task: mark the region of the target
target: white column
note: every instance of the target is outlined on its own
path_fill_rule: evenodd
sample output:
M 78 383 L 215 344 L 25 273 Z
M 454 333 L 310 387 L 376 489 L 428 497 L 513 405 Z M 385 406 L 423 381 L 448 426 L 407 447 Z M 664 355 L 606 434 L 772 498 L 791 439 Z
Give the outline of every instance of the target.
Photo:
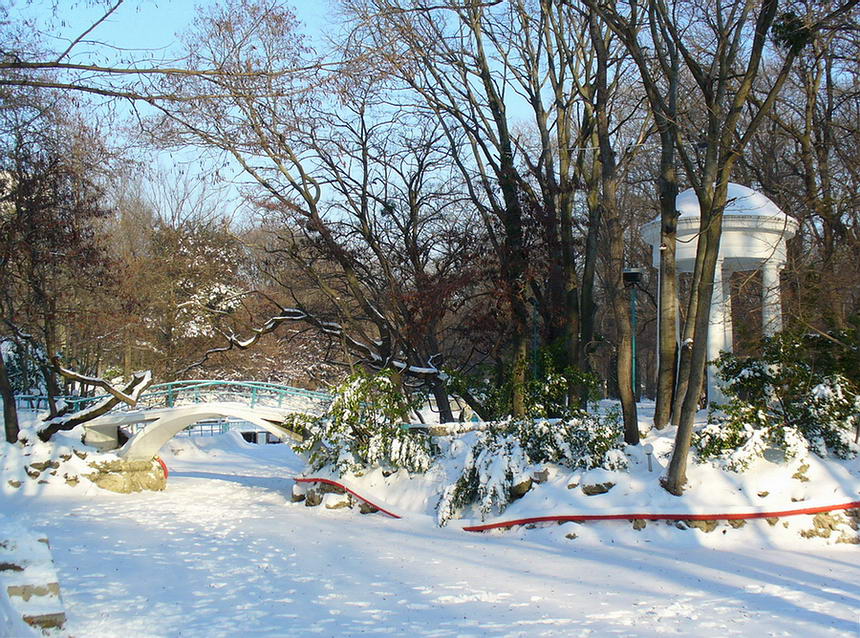
M 771 337 L 782 329 L 781 298 L 779 273 L 782 264 L 773 259 L 767 259 L 762 266 L 762 312 L 763 334 Z
M 725 326 L 725 318 L 726 314 L 723 278 L 723 259 L 718 259 L 716 265 L 709 320 L 708 343 L 708 361 L 712 361 L 718 358 L 726 343 Z M 718 387 L 716 368 L 713 364 L 709 364 L 707 372 L 708 382 L 708 402 L 720 402 L 725 400 L 725 396 Z

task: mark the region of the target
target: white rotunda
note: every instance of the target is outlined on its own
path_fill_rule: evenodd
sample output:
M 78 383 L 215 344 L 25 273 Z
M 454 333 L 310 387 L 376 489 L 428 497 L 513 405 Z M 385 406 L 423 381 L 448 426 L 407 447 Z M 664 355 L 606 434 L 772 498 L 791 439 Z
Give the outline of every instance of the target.
M 786 241 L 796 234 L 798 222 L 785 214 L 766 196 L 745 186 L 730 182 L 728 186 L 728 198 L 723 217 L 721 242 L 715 275 L 708 340 L 708 361 L 716 359 L 722 351 L 733 352 L 733 340 L 730 281 L 732 272 L 762 270 L 762 329 L 764 335 L 771 336 L 782 329 L 780 282 L 779 272 L 784 268 L 786 259 Z M 676 208 L 680 215 L 677 226 L 676 263 L 678 272 L 692 272 L 694 268 L 700 222 L 699 202 L 694 190 L 690 187 L 676 197 Z M 659 217 L 641 227 L 642 236 L 652 248 L 653 265 L 660 269 L 661 223 Z M 717 386 L 714 366 L 708 365 L 708 401 L 720 400 L 724 397 Z

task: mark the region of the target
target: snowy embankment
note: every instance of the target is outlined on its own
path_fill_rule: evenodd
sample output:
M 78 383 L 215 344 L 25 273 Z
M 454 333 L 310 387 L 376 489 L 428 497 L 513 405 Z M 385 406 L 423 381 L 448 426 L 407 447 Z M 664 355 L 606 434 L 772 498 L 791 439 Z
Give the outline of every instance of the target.
M 63 476 L 77 465 L 84 448 L 70 434 L 45 447 L 31 446 L 27 458 L 5 445 L 0 510 L 8 517 L 49 537 L 68 617 L 67 631 L 74 636 L 331 636 L 407 634 L 426 636 L 717 635 L 857 635 L 860 582 L 856 545 L 835 544 L 835 538 L 802 537 L 800 531 L 815 529 L 812 516 L 753 521 L 737 529 L 723 523 L 710 533 L 655 521 L 638 530 L 628 521 L 543 526 L 472 535 L 459 530 L 460 520 L 438 529 L 432 516 L 445 468 L 420 478 L 372 473 L 355 479 L 357 491 L 367 490 L 405 515 L 401 520 L 292 503 L 293 480 L 305 466 L 285 445 L 250 445 L 234 434 L 211 438 L 173 439 L 162 451 L 171 473 L 166 491 L 123 495 L 108 493 L 80 477 L 77 484 Z M 691 467 L 691 487 L 683 508 L 768 507 L 858 496 L 858 463 L 806 460 L 795 468 L 765 461 L 745 474 L 728 474 L 708 465 Z M 548 480 L 506 509 L 504 519 L 552 511 L 606 511 L 619 507 L 679 508 L 678 501 L 655 486 L 670 442 L 651 434 L 655 450 L 652 472 L 632 449 L 629 472 L 550 472 Z M 31 464 L 55 459 L 61 464 L 32 477 L 25 472 Z M 615 483 L 606 493 L 586 497 L 582 486 Z M 452 463 L 462 450 L 446 450 Z

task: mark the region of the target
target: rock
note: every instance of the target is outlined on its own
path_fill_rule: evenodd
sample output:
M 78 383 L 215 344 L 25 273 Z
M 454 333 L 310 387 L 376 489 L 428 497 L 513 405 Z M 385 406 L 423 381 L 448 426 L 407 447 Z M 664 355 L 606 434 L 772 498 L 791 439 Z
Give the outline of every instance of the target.
M 30 584 L 16 585 L 11 585 L 7 586 L 7 592 L 10 597 L 21 597 L 25 602 L 29 601 L 32 597 L 55 596 L 59 596 L 60 592 L 59 584 L 54 582 L 43 585 L 34 585 Z
M 730 526 L 736 529 L 742 528 L 747 525 L 747 520 L 741 519 L 736 520 L 732 519 L 727 521 Z
M 166 480 L 160 464 L 154 460 L 144 461 L 124 460 L 119 460 L 90 464 L 96 471 L 84 476 L 103 489 L 119 493 L 129 493 L 143 491 L 162 491 L 166 486 Z
M 71 459 L 72 454 L 62 454 L 61 453 L 60 458 L 63 462 L 65 462 Z
M 323 494 L 331 493 L 336 494 L 346 494 L 345 490 L 339 486 L 326 483 L 319 483 L 316 488 Z
M 633 530 L 640 531 L 646 528 L 648 522 L 644 519 L 633 519 L 632 524 Z
M 579 486 L 579 483 L 571 483 L 567 485 L 567 489 L 574 489 Z
M 33 479 L 35 479 L 39 477 L 40 476 L 40 472 L 26 468 L 25 471 L 28 476 Z
M 543 483 L 547 481 L 549 477 L 549 469 L 543 469 L 543 470 L 532 473 L 532 478 L 534 482 L 539 484 Z
M 322 503 L 326 509 L 332 510 L 339 509 L 348 508 L 352 505 L 352 501 L 349 495 L 342 493 L 326 493 L 322 499 Z
M 615 483 L 611 482 L 598 483 L 600 484 L 586 485 L 582 486 L 582 492 L 586 495 L 590 496 L 604 494 L 610 491 L 615 485 Z
M 291 497 L 291 502 L 296 503 L 303 502 L 306 498 L 306 491 L 303 485 L 297 483 L 293 485 Z
M 764 520 L 766 520 L 770 526 L 774 526 L 779 522 L 779 518 L 777 517 L 768 517 Z
M 713 520 L 687 520 L 686 523 L 689 528 L 695 528 L 707 533 L 713 532 L 717 527 L 719 521 Z
M 856 534 L 852 535 L 845 535 L 845 534 L 836 539 L 836 543 L 843 544 L 860 544 L 860 535 Z
M 66 616 L 64 612 L 51 613 L 35 615 L 23 615 L 23 621 L 32 626 L 45 630 L 62 628 L 66 621 Z
M 0 572 L 6 571 L 10 571 L 19 572 L 24 570 L 24 568 L 17 564 L 4 562 L 0 562 Z
M 758 496 L 762 498 L 766 497 L 770 494 L 769 493 L 768 491 L 760 491 L 762 492 L 758 492 L 757 495 Z
M 305 495 L 306 497 L 304 502 L 306 507 L 314 507 L 320 505 L 322 501 L 322 494 L 315 488 L 307 491 Z
M 371 514 L 380 511 L 375 507 L 363 501 L 359 503 L 359 510 L 361 514 Z
M 688 529 L 688 527 L 686 523 L 686 521 L 680 520 L 674 523 L 675 527 L 679 529 L 684 530 Z
M 809 482 L 809 478 L 806 476 L 806 472 L 809 470 L 810 466 L 807 464 L 802 464 L 798 469 L 792 476 L 792 478 L 796 479 L 802 482 Z
M 76 456 L 82 460 L 85 460 L 87 457 L 87 453 L 76 449 L 72 451 Z
M 59 468 L 59 462 L 50 460 L 43 462 L 38 462 L 30 464 L 30 467 L 40 472 L 42 472 L 49 468 L 54 469 Z
M 566 534 L 565 538 L 572 540 L 577 538 L 577 534 L 572 532 L 567 534 Z
M 512 486 L 510 490 L 510 494 L 511 500 L 513 500 L 521 498 L 527 493 L 531 490 L 533 482 L 531 478 L 526 478 L 526 479 L 517 484 Z
M 840 515 L 829 512 L 815 514 L 812 523 L 813 527 L 808 530 L 804 530 L 800 532 L 801 536 L 805 538 L 821 537 L 825 538 L 829 538 L 834 531 L 839 531 L 840 526 L 847 524 L 849 522 Z
M 16 480 L 8 480 L 8 485 L 9 485 L 14 488 L 18 488 L 21 486 L 21 482 Z
M 64 477 L 66 483 L 70 486 L 74 487 L 78 485 L 80 481 L 78 475 L 72 475 L 66 474 Z

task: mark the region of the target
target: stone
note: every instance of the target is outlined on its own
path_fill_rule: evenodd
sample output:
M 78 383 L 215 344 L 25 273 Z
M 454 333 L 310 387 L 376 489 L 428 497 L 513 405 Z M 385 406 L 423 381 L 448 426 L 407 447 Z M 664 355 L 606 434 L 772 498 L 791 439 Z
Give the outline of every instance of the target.
M 166 486 L 166 480 L 160 464 L 153 459 L 148 461 L 119 459 L 117 460 L 90 464 L 95 471 L 84 476 L 103 489 L 119 493 L 128 493 L 144 491 L 163 491 Z
M 37 627 L 43 630 L 56 629 L 62 628 L 66 621 L 66 616 L 64 612 L 51 613 L 35 615 L 23 615 L 23 621 L 33 627 Z
M 76 449 L 72 451 L 76 456 L 82 460 L 85 460 L 87 457 L 87 453 Z
M 363 501 L 359 503 L 359 510 L 361 514 L 371 514 L 380 511 L 375 507 Z
M 793 479 L 796 479 L 802 482 L 809 482 L 809 478 L 806 474 L 810 467 L 808 464 L 802 464 L 798 469 L 792 476 Z
M 779 518 L 777 517 L 768 517 L 764 520 L 766 520 L 770 526 L 774 526 L 779 522 Z
M 10 597 L 21 597 L 26 603 L 33 597 L 55 596 L 58 597 L 60 593 L 59 584 L 55 582 L 42 585 L 34 585 L 30 584 L 18 585 L 8 585 L 7 592 Z
M 78 485 L 80 481 L 78 475 L 71 475 L 67 474 L 63 476 L 67 485 L 74 487 Z
M 731 519 L 727 521 L 729 525 L 733 528 L 737 529 L 742 528 L 747 525 L 747 520 L 743 519 L 739 519 L 735 520 Z
M 644 519 L 632 519 L 632 526 L 634 530 L 639 531 L 645 529 L 647 525 L 647 521 Z
M 762 492 L 758 492 L 757 495 L 758 496 L 762 498 L 766 497 L 770 494 L 769 493 L 768 491 L 760 491 Z
M 686 523 L 689 528 L 694 528 L 698 529 L 703 532 L 708 533 L 713 532 L 717 527 L 719 521 L 713 520 L 687 520 Z
M 821 537 L 825 538 L 829 538 L 834 531 L 839 531 L 840 526 L 846 524 L 847 520 L 840 515 L 829 512 L 815 514 L 812 523 L 813 527 L 808 530 L 804 530 L 800 532 L 801 536 L 805 538 Z
M 0 562 L 0 572 L 7 571 L 12 571 L 19 572 L 24 570 L 24 568 L 17 564 L 4 562 Z
M 534 472 L 532 475 L 532 478 L 534 482 L 539 484 L 544 483 L 548 480 L 549 476 L 549 470 L 544 468 L 543 470 Z
M 523 497 L 527 493 L 531 490 L 533 483 L 531 478 L 526 478 L 526 479 L 517 484 L 512 486 L 510 490 L 510 494 L 511 500 L 515 500 Z
M 579 486 L 579 483 L 571 483 L 567 485 L 567 489 L 574 489 Z
M 610 491 L 616 484 L 612 482 L 605 482 L 597 484 L 589 485 L 582 485 L 582 492 L 586 495 L 590 496 L 604 494 Z
M 566 534 L 565 538 L 572 540 L 577 538 L 577 534 L 572 532 L 567 534 Z
M 59 462 L 55 461 L 47 461 L 43 462 L 30 463 L 30 467 L 40 472 L 42 472 L 49 468 L 54 469 L 59 468 Z
M 322 503 L 326 509 L 332 510 L 348 508 L 352 506 L 352 500 L 349 495 L 342 493 L 328 493 L 323 496 Z
M 18 488 L 21 486 L 21 482 L 16 480 L 8 480 L 8 485 L 14 488 Z
M 291 502 L 296 503 L 303 502 L 306 498 L 306 489 L 302 484 L 295 483 L 292 488 L 291 497 Z
M 36 479 L 40 476 L 40 472 L 27 468 L 26 467 L 25 471 L 28 476 L 32 479 Z
M 316 489 L 311 489 L 306 492 L 304 502 L 306 507 L 314 507 L 320 505 L 322 501 L 322 494 Z

